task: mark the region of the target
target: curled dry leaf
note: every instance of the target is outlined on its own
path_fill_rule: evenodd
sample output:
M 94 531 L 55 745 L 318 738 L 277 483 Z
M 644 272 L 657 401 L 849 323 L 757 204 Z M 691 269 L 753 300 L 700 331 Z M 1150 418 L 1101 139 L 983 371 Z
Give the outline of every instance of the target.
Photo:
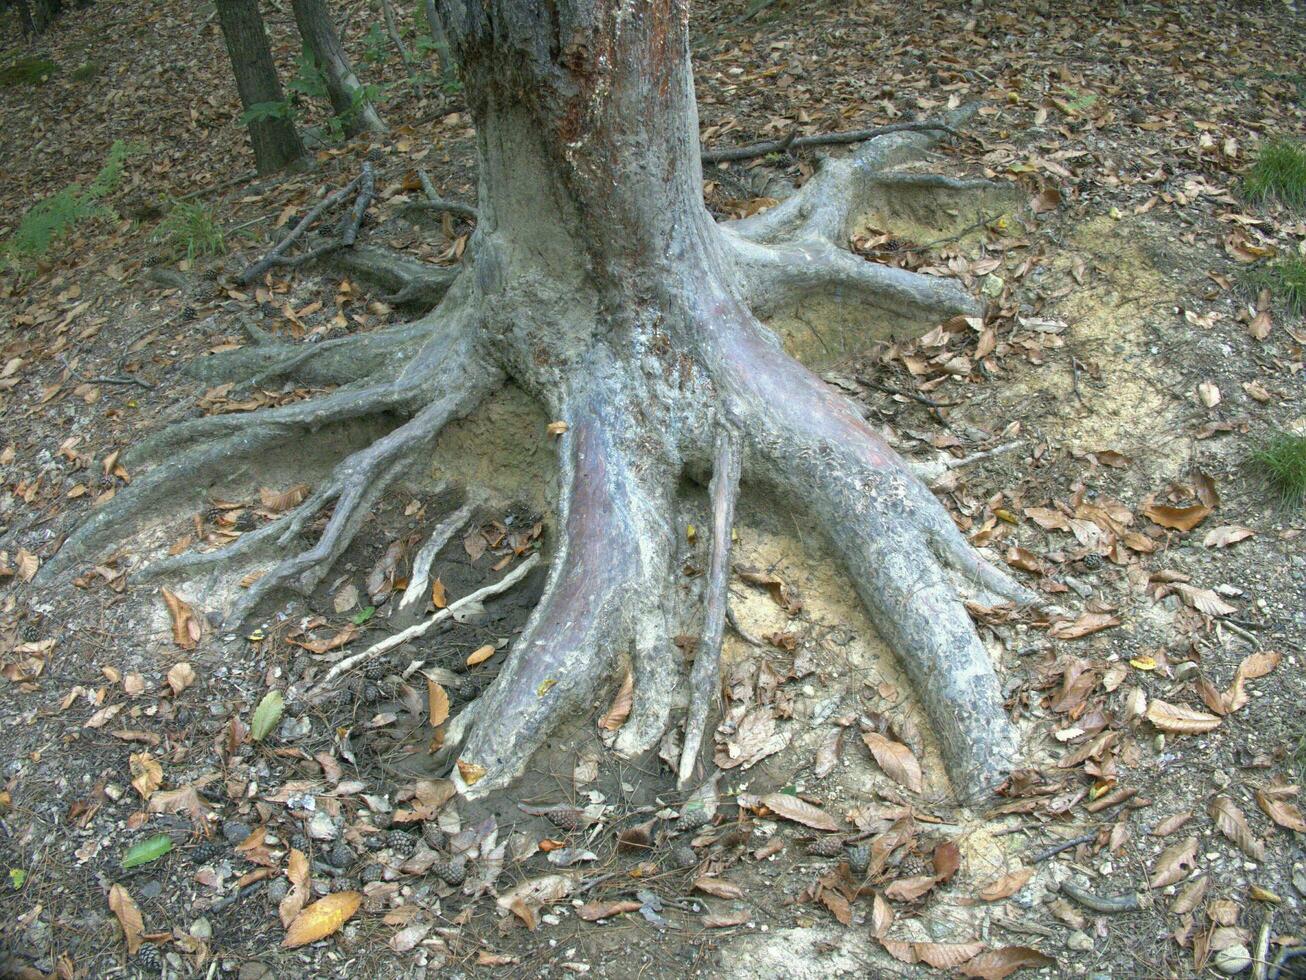
M 307 484 L 299 483 L 284 491 L 276 491 L 266 488 L 260 488 L 259 492 L 261 508 L 273 513 L 280 513 L 299 505 L 307 498 L 310 488 Z
M 1197 837 L 1190 837 L 1181 842 L 1178 842 L 1165 849 L 1159 856 L 1153 868 L 1153 873 L 1149 883 L 1150 888 L 1160 888 L 1177 882 L 1185 877 L 1194 866 L 1198 843 Z
M 839 829 L 835 820 L 823 810 L 795 796 L 779 792 L 763 795 L 759 801 L 777 815 L 785 819 L 802 824 L 817 830 L 833 832 Z
M 1035 871 L 1034 867 L 1022 867 L 1005 875 L 981 889 L 979 897 L 985 901 L 997 901 L 1011 896 L 1026 884 L 1033 876 Z
M 882 895 L 878 892 L 874 895 L 871 921 L 872 935 L 882 939 L 893 925 L 895 918 L 895 914 L 892 908 Z
M 486 773 L 485 767 L 459 759 L 456 764 L 460 775 L 464 783 L 469 786 L 474 784 L 484 777 Z
M 929 892 L 937 883 L 937 878 L 933 875 L 918 875 L 895 880 L 884 889 L 884 896 L 890 900 L 908 902 L 915 901 Z
M 177 646 L 185 650 L 194 649 L 201 635 L 201 627 L 192 607 L 165 587 L 161 592 L 170 614 L 173 628 L 173 639 Z
M 1220 717 L 1183 706 L 1175 705 L 1159 700 L 1154 700 L 1148 705 L 1146 716 L 1156 728 L 1164 732 L 1180 734 L 1197 734 L 1211 731 L 1221 723 Z
M 841 925 L 852 925 L 852 909 L 851 904 L 847 898 L 837 890 L 830 888 L 822 888 L 819 895 L 821 901 Z
M 448 719 L 450 711 L 450 701 L 447 693 L 442 685 L 427 677 L 429 719 L 430 727 L 439 728 Z
M 922 791 L 922 771 L 918 761 L 908 747 L 874 732 L 863 733 L 863 739 L 872 753 L 881 769 L 896 782 L 917 793 Z
M 748 922 L 751 917 L 751 912 L 745 909 L 720 913 L 707 914 L 702 921 L 705 928 L 725 928 L 739 926 Z
M 616 731 L 622 727 L 630 713 L 633 705 L 633 674 L 628 670 L 615 696 L 609 709 L 599 722 L 599 728 L 606 731 Z
M 174 696 L 180 695 L 188 686 L 194 683 L 196 675 L 191 664 L 186 662 L 179 662 L 170 668 L 166 676 L 167 682 Z
M 1171 914 L 1182 915 L 1195 911 L 1201 904 L 1206 894 L 1210 880 L 1205 874 L 1186 883 L 1180 890 L 1171 906 Z
M 288 926 L 286 935 L 281 944 L 283 948 L 294 948 L 315 942 L 333 934 L 358 911 L 363 895 L 355 891 L 345 891 L 331 894 L 303 909 Z
M 1221 616 L 1230 614 L 1237 611 L 1235 607 L 1223 601 L 1213 590 L 1195 587 L 1187 583 L 1177 582 L 1172 586 L 1182 597 L 1187 604 L 1198 611 L 1211 616 Z
M 1234 525 L 1222 525 L 1208 531 L 1203 540 L 1203 545 L 1208 548 L 1225 548 L 1253 536 L 1255 532 L 1245 527 Z
M 469 667 L 478 665 L 489 659 L 495 652 L 493 646 L 487 644 L 477 649 L 467 657 L 466 665 Z
M 1193 811 L 1183 811 L 1165 819 L 1158 823 L 1151 832 L 1152 836 L 1162 837 L 1167 836 L 1179 829 L 1193 817 Z
M 292 848 L 289 856 L 286 875 L 292 886 L 280 903 L 278 909 L 283 928 L 288 928 L 304 907 L 309 896 L 309 887 L 310 869 L 307 857 L 300 849 Z
M 587 902 L 578 909 L 578 916 L 585 921 L 591 922 L 612 917 L 618 915 L 636 911 L 641 907 L 642 902 L 634 900 L 618 900 L 614 901 L 595 901 Z
M 743 889 L 737 884 L 729 880 L 713 877 L 701 876 L 694 881 L 694 889 L 719 898 L 737 900 L 744 898 Z
M 131 783 L 140 795 L 143 801 L 148 801 L 153 793 L 161 786 L 163 779 L 163 773 L 160 763 L 148 752 L 132 753 L 129 757 L 129 765 L 131 776 Z
M 1249 857 L 1259 862 L 1265 859 L 1265 845 L 1254 836 L 1244 814 L 1228 796 L 1217 796 L 1212 800 L 1209 811 L 1210 815 L 1221 832 L 1232 841 Z
M 1306 833 L 1306 821 L 1298 807 L 1287 800 L 1275 795 L 1272 790 L 1258 789 L 1255 794 L 1258 805 L 1273 822 L 1281 827 L 1300 833 Z
M 1198 504 L 1185 507 L 1177 507 L 1153 504 L 1145 508 L 1142 513 L 1158 525 L 1168 528 L 1185 532 L 1190 531 L 1199 524 L 1212 512 L 1212 508 L 1203 504 Z
M 919 961 L 940 970 L 952 969 L 972 959 L 984 950 L 984 943 L 977 941 L 962 943 L 947 943 L 921 942 L 913 944 Z
M 1048 629 L 1048 635 L 1054 639 L 1069 640 L 1077 639 L 1120 625 L 1120 619 L 1108 613 L 1091 612 L 1083 614 L 1073 621 L 1063 621 L 1055 623 Z
M 982 952 L 957 968 L 965 976 L 979 978 L 983 980 L 1001 980 L 1018 970 L 1029 968 L 1037 969 L 1055 965 L 1057 960 L 1032 948 L 1015 946 Z
M 1245 681 L 1263 677 L 1277 667 L 1281 660 L 1281 655 L 1274 651 L 1259 651 L 1244 658 L 1237 669 L 1229 690 L 1222 695 L 1221 701 L 1225 713 L 1235 711 L 1246 705 L 1248 698 L 1245 688 Z
M 118 919 L 123 930 L 129 956 L 134 956 L 141 944 L 144 927 L 142 916 L 138 906 L 124 887 L 116 883 L 111 886 L 109 894 L 109 906 Z

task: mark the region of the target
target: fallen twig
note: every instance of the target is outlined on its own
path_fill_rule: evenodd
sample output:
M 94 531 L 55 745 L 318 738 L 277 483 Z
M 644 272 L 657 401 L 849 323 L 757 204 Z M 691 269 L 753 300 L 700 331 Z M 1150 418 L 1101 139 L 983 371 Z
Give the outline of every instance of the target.
M 940 131 L 956 138 L 963 135 L 946 124 L 937 122 L 910 122 L 893 124 L 874 128 L 838 133 L 816 134 L 798 137 L 790 136 L 780 140 L 772 140 L 744 146 L 702 151 L 701 158 L 704 163 L 714 163 L 745 160 L 791 149 L 822 145 L 838 145 L 862 142 L 881 136 L 901 132 Z
M 439 196 L 428 173 L 423 170 L 418 170 L 418 176 L 427 199 L 423 202 L 414 202 L 408 205 L 410 209 L 437 212 L 446 212 L 467 218 L 473 221 L 478 220 L 478 213 L 475 207 L 447 200 Z
M 331 668 L 318 686 L 304 697 L 309 704 L 319 700 L 327 693 L 327 688 L 335 679 L 359 664 L 428 632 L 432 627 L 449 618 L 466 606 L 502 593 L 522 579 L 540 561 L 539 553 L 532 555 L 501 579 L 448 605 L 423 622 L 403 630 L 377 643 L 360 653 L 344 659 Z
M 1090 833 L 1073 838 L 1055 846 L 1039 852 L 1029 858 L 1029 863 L 1034 864 L 1039 863 L 1081 844 L 1090 842 L 1096 839 L 1097 833 Z
M 431 567 L 435 557 L 455 533 L 466 524 L 475 506 L 475 501 L 468 501 L 436 527 L 426 542 L 418 552 L 413 564 L 408 585 L 399 601 L 394 615 L 398 617 L 416 617 L 420 615 L 430 597 L 429 591 Z
M 342 227 L 341 240 L 345 247 L 353 246 L 361 226 L 365 213 L 373 198 L 375 187 L 375 179 L 371 163 L 363 162 L 359 190 L 348 220 Z
M 1082 905 L 1094 911 L 1107 914 L 1136 910 L 1140 908 L 1139 896 L 1135 893 L 1128 893 L 1123 895 L 1110 897 L 1101 897 L 1083 890 L 1069 882 L 1063 882 L 1060 887 L 1061 891 Z
M 1255 945 L 1252 950 L 1253 968 L 1250 980 L 1267 980 L 1269 964 L 1267 959 L 1269 942 L 1274 912 L 1273 907 L 1267 907 L 1257 934 Z
M 278 264 L 278 260 L 284 253 L 307 229 L 324 212 L 342 200 L 357 187 L 363 177 L 362 173 L 343 187 L 325 198 L 316 205 L 296 224 L 294 228 L 263 257 L 250 265 L 239 275 L 239 281 L 244 284 L 252 282 L 273 266 Z

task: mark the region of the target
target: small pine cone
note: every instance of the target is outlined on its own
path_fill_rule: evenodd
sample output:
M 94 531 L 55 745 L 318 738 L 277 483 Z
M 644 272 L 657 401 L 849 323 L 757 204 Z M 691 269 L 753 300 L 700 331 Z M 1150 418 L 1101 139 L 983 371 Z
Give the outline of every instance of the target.
M 203 279 L 210 282 L 217 282 L 220 278 L 220 270 L 216 267 L 209 267 L 204 270 L 202 274 Z
M 866 873 L 870 862 L 870 847 L 864 843 L 846 845 L 846 852 L 850 869 L 855 874 L 861 875 Z
M 203 864 L 208 862 L 220 855 L 223 851 L 222 846 L 215 841 L 204 841 L 191 849 L 190 856 L 193 861 L 198 864 Z
M 430 847 L 435 850 L 442 850 L 447 846 L 448 840 L 447 834 L 434 822 L 426 822 L 423 826 L 422 833 L 426 843 Z
M 559 808 L 548 811 L 546 815 L 549 821 L 560 828 L 570 831 L 581 829 L 586 826 L 587 820 L 584 811 L 573 808 Z
M 195 320 L 197 317 L 197 312 L 194 307 L 187 305 L 182 309 L 181 314 L 182 318 L 187 321 Z
M 301 833 L 295 833 L 290 839 L 290 843 L 291 847 L 307 854 L 309 847 L 309 842 L 306 836 Z
M 19 631 L 20 640 L 25 643 L 36 642 L 40 637 L 40 624 L 39 620 L 33 619 L 27 619 L 22 624 Z
M 898 866 L 898 872 L 903 877 L 914 877 L 925 875 L 928 871 L 925 861 L 920 856 L 913 853 L 908 855 L 902 859 Z
M 834 835 L 819 838 L 809 843 L 807 849 L 809 853 L 823 857 L 835 857 L 843 851 L 844 841 L 842 837 Z
M 431 865 L 431 869 L 437 876 L 447 884 L 454 887 L 461 886 L 466 879 L 466 872 L 464 863 L 460 861 L 449 862 L 445 861 L 437 861 Z
M 694 831 L 710 822 L 711 817 L 706 807 L 699 805 L 697 806 L 688 806 L 682 810 L 676 825 L 681 831 Z
M 378 851 L 382 849 L 386 846 L 386 840 L 384 835 L 377 834 L 370 835 L 363 840 L 364 846 L 369 850 L 374 851 Z
M 674 866 L 681 869 L 688 869 L 697 865 L 699 861 L 698 856 L 691 846 L 685 845 L 674 848 L 670 855 L 670 863 Z
M 246 509 L 240 513 L 235 522 L 235 530 L 245 533 L 255 530 L 258 525 L 256 517 Z
M 137 966 L 144 971 L 152 973 L 160 973 L 162 969 L 162 958 L 158 947 L 153 944 L 145 944 L 139 948 L 136 958 Z
M 385 677 L 389 666 L 383 661 L 379 662 L 374 662 L 368 665 L 363 672 L 364 677 L 368 680 L 373 682 L 378 681 Z
M 356 856 L 353 850 L 346 844 L 342 840 L 333 846 L 328 856 L 328 861 L 333 867 L 340 868 L 347 868 L 355 862 Z
M 363 885 L 381 881 L 383 877 L 383 870 L 380 864 L 374 863 L 364 867 L 360 876 L 361 881 Z
M 1086 569 L 1091 571 L 1099 569 L 1104 565 L 1104 559 L 1100 554 L 1092 553 L 1084 556 L 1082 560 L 1082 564 Z
M 218 525 L 224 512 L 222 508 L 212 506 L 205 509 L 202 514 L 202 518 L 205 523 L 213 525 Z
M 386 844 L 397 853 L 406 856 L 412 854 L 415 849 L 416 843 L 414 835 L 402 830 L 396 829 L 390 831 L 386 836 Z

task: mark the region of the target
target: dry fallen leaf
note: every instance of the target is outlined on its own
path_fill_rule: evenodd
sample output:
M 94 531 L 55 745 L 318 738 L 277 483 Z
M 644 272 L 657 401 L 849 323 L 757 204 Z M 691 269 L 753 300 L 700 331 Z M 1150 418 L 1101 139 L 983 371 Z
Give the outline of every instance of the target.
M 981 953 L 957 968 L 962 974 L 982 980 L 1002 980 L 1017 970 L 1029 968 L 1041 968 L 1055 965 L 1057 960 L 1032 948 L 1015 946 L 1002 948 Z
M 485 776 L 486 770 L 483 766 L 459 759 L 456 764 L 460 775 L 464 783 L 469 786 L 473 785 Z
M 1151 832 L 1152 835 L 1160 837 L 1167 836 L 1179 829 L 1193 817 L 1193 811 L 1183 811 L 1160 821 Z
M 329 895 L 303 909 L 290 924 L 281 945 L 285 948 L 294 948 L 315 942 L 333 934 L 358 911 L 363 895 L 355 891 L 345 891 Z
M 1212 512 L 1212 508 L 1202 504 L 1181 507 L 1153 504 L 1145 508 L 1141 513 L 1160 526 L 1185 532 L 1190 531 L 1199 524 Z
M 478 648 L 469 655 L 465 665 L 469 667 L 478 665 L 489 659 L 495 652 L 493 646 L 488 644 Z
M 160 763 L 147 752 L 133 753 L 129 756 L 129 765 L 131 776 L 131 783 L 140 795 L 143 801 L 148 801 L 151 795 L 161 786 L 163 779 L 163 773 Z
M 192 664 L 185 662 L 179 662 L 171 667 L 167 673 L 166 678 L 174 696 L 179 695 L 194 682 L 196 676 Z
M 1033 877 L 1035 870 L 1032 866 L 1018 868 L 985 886 L 979 893 L 979 897 L 985 901 L 997 901 L 1008 897 L 1016 893 Z
M 280 492 L 261 487 L 259 491 L 261 506 L 266 510 L 273 513 L 280 513 L 297 506 L 305 500 L 310 490 L 310 486 L 301 483 Z
M 1244 814 L 1228 796 L 1217 796 L 1212 800 L 1209 810 L 1211 816 L 1220 831 L 1233 842 L 1249 857 L 1261 863 L 1265 857 L 1265 845 L 1254 836 Z
M 584 904 L 578 910 L 579 917 L 585 921 L 591 922 L 638 910 L 643 903 L 636 900 L 616 900 L 612 901 L 592 901 Z
M 194 649 L 201 635 L 201 627 L 192 607 L 165 587 L 161 592 L 172 619 L 174 642 L 182 649 L 187 650 Z
M 1055 623 L 1048 629 L 1048 634 L 1051 638 L 1065 640 L 1078 639 L 1106 629 L 1120 625 L 1119 617 L 1106 613 L 1089 612 L 1081 615 L 1074 621 L 1064 621 Z
M 1306 833 L 1306 822 L 1299 808 L 1277 794 L 1276 787 L 1272 786 L 1265 789 L 1258 789 L 1255 794 L 1258 805 L 1274 823 L 1284 828 L 1300 833 Z
M 936 969 L 949 970 L 971 960 L 984 950 L 984 943 L 977 941 L 962 943 L 914 942 L 915 952 L 920 961 Z
M 1148 705 L 1146 716 L 1156 728 L 1164 732 L 1182 734 L 1197 734 L 1211 731 L 1221 723 L 1220 717 L 1155 699 Z
M 872 753 L 881 769 L 896 782 L 916 793 L 922 792 L 922 771 L 918 761 L 908 747 L 875 732 L 863 733 L 863 739 Z
M 427 677 L 429 717 L 429 723 L 432 728 L 438 728 L 448 719 L 450 711 L 450 701 L 448 695 L 443 686 Z
M 1205 874 L 1186 883 L 1180 890 L 1171 906 L 1171 914 L 1182 915 L 1189 913 L 1200 907 L 1208 889 L 1210 880 Z
M 1178 842 L 1165 849 L 1159 856 L 1153 868 L 1153 873 L 1149 883 L 1150 888 L 1160 888 L 1177 882 L 1184 878 L 1194 866 L 1198 842 L 1196 837 L 1190 837 L 1181 842 Z
M 1208 531 L 1203 540 L 1204 547 L 1211 548 L 1225 548 L 1253 536 L 1255 532 L 1248 528 L 1236 525 L 1221 525 Z
M 1228 615 L 1237 611 L 1235 607 L 1223 601 L 1213 590 L 1195 587 L 1187 583 L 1177 582 L 1171 586 L 1180 594 L 1188 605 L 1207 615 L 1214 616 Z
M 814 805 L 789 794 L 776 792 L 762 796 L 759 801 L 777 815 L 783 818 L 818 830 L 831 832 L 838 831 L 838 823 L 824 811 Z
M 291 888 L 279 904 L 278 911 L 283 928 L 288 928 L 303 909 L 309 896 L 310 866 L 306 855 L 300 849 L 292 848 L 288 860 L 286 876 L 291 884 Z
M 599 728 L 608 731 L 616 731 L 621 728 L 629 715 L 633 705 L 633 673 L 628 671 L 609 709 L 599 722 Z
M 699 877 L 694 882 L 694 888 L 707 894 L 720 898 L 734 900 L 742 899 L 744 895 L 743 889 L 737 884 L 725 879 L 710 877 Z
M 118 919 L 123 930 L 129 956 L 134 956 L 141 944 L 144 927 L 142 915 L 137 905 L 125 888 L 116 883 L 111 886 L 109 894 L 109 906 Z

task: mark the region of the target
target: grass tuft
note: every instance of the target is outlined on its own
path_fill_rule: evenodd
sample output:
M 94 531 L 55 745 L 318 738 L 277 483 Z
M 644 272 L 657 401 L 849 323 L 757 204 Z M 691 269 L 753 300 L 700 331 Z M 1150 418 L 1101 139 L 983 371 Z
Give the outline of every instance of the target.
M 24 58 L 0 69 L 0 88 L 16 87 L 20 85 L 39 85 L 47 81 L 55 72 L 56 66 L 52 61 L 36 58 Z
M 1251 201 L 1260 205 L 1274 198 L 1293 210 L 1306 210 L 1306 144 L 1285 139 L 1277 139 L 1266 144 L 1261 148 L 1243 183 L 1244 194 Z
M 1262 289 L 1267 289 L 1282 302 L 1286 310 L 1293 316 L 1306 317 L 1306 259 L 1291 256 L 1274 261 L 1268 265 L 1259 265 L 1246 273 L 1244 279 L 1245 284 L 1253 294 Z
M 210 207 L 198 202 L 176 202 L 156 230 L 154 237 L 170 247 L 178 254 L 183 253 L 191 263 L 199 256 L 221 255 L 226 251 L 225 235 L 221 226 Z
M 1269 491 L 1284 505 L 1295 508 L 1306 502 L 1306 436 L 1280 431 L 1269 436 L 1253 452 L 1250 459 L 1253 468 L 1264 480 Z

